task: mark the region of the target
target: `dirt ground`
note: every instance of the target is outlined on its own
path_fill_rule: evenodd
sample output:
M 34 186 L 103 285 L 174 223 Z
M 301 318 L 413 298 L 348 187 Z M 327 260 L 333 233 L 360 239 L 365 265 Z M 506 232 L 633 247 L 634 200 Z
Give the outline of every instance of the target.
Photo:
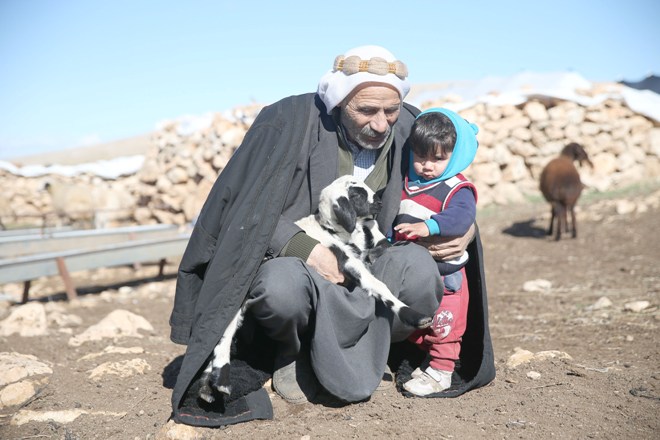
M 71 348 L 67 343 L 72 334 L 55 330 L 46 337 L 0 336 L 0 352 L 12 351 L 33 355 L 52 366 L 53 373 L 38 394 L 21 408 L 7 408 L 0 416 L 0 439 L 153 439 L 157 438 L 240 439 L 332 439 L 357 438 L 456 439 L 549 439 L 660 439 L 660 339 L 658 334 L 660 294 L 659 190 L 657 186 L 604 196 L 583 197 L 578 211 L 578 239 L 565 238 L 558 242 L 545 237 L 549 208 L 541 201 L 511 207 L 485 208 L 478 215 L 484 248 L 490 311 L 490 326 L 498 375 L 492 384 L 454 399 L 405 398 L 395 390 L 379 392 L 366 402 L 342 406 L 317 404 L 289 405 L 271 393 L 275 414 L 273 420 L 249 422 L 217 429 L 186 429 L 168 423 L 173 375 L 184 349 L 170 342 L 168 320 L 173 300 L 175 263 L 167 267 L 167 280 L 152 279 L 155 268 L 105 270 L 76 276 L 84 296 L 70 305 L 61 300 L 63 289 L 56 278 L 36 281 L 31 289 L 35 296 L 58 293 L 49 299 L 60 302 L 66 312 L 80 316 L 83 322 L 71 332 L 78 334 L 119 307 L 146 318 L 155 329 L 140 338 L 95 341 Z M 102 362 L 126 360 L 135 357 L 143 358 L 151 368 L 128 377 L 106 375 L 100 380 L 89 379 L 90 371 Z M 17 411 L 52 411 L 81 409 L 82 415 L 72 421 L 33 421 L 19 426 L 10 422 Z M 540 355 L 514 369 L 506 365 L 517 347 L 535 353 L 555 350 L 555 358 Z M 86 354 L 101 352 L 107 345 L 144 348 L 139 355 L 109 354 L 83 359 Z M 634 301 L 649 301 L 649 306 L 640 311 L 628 310 Z M 4 308 L 0 317 L 5 317 L 12 308 Z

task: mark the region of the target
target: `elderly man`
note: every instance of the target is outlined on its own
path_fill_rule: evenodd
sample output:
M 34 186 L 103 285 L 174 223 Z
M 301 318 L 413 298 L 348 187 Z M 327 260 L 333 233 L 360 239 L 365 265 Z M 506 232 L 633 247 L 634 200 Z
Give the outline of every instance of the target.
M 250 304 L 249 315 L 276 346 L 273 379 L 274 390 L 290 403 L 301 403 L 313 398 L 322 386 L 330 394 L 350 403 L 368 398 L 381 382 L 391 343 L 404 340 L 413 330 L 394 317 L 389 310 L 359 289 L 351 291 L 342 286 L 343 276 L 332 253 L 293 224 L 297 220 L 316 211 L 321 190 L 340 175 L 351 174 L 361 179 L 382 197 L 382 209 L 377 219 L 384 233 L 389 229 L 398 209 L 402 184 L 403 148 L 418 109 L 402 102 L 409 90 L 406 66 L 387 50 L 377 46 L 361 46 L 336 57 L 333 68 L 320 79 L 317 93 L 288 97 L 263 109 L 245 136 L 244 140 L 217 180 L 198 219 L 179 269 L 174 307 L 170 321 L 172 341 L 188 345 L 173 395 L 174 419 L 192 424 L 216 425 L 212 409 L 205 408 L 202 415 L 190 409 L 190 387 L 245 297 Z M 431 253 L 419 245 L 392 247 L 373 264 L 372 271 L 405 303 L 424 314 L 433 315 L 441 299 L 443 287 L 433 258 L 452 258 L 463 253 L 474 232 L 447 243 L 427 243 Z M 221 424 L 261 417 L 248 395 L 240 408 L 222 412 L 232 420 L 219 419 Z M 480 270 L 475 279 L 483 279 Z

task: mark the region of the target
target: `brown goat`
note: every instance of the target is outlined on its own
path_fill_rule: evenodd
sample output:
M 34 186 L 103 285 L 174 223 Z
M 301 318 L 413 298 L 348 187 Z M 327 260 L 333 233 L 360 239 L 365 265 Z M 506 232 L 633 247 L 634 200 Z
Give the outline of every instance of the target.
M 552 235 L 556 217 L 557 221 L 555 240 L 560 240 L 563 226 L 566 232 L 570 232 L 567 220 L 567 214 L 570 210 L 572 225 L 572 239 L 577 236 L 576 224 L 574 208 L 584 186 L 581 181 L 579 174 L 573 163 L 576 159 L 581 165 L 584 161 L 592 167 L 594 166 L 589 159 L 587 154 L 581 145 L 577 143 L 569 143 L 561 152 L 559 156 L 548 163 L 543 170 L 540 177 L 540 189 L 544 197 L 552 206 L 550 223 L 547 235 Z

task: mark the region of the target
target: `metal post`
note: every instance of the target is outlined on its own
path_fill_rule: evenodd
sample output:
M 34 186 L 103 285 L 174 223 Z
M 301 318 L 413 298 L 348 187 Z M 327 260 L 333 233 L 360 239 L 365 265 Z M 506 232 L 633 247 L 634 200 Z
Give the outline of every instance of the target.
M 77 297 L 77 293 L 74 286 L 64 260 L 62 257 L 57 257 L 56 261 L 59 273 L 64 283 L 65 287 L 66 294 L 69 301 L 75 300 Z
M 26 280 L 24 283 L 24 287 L 22 299 L 21 304 L 23 304 L 27 303 L 29 296 L 29 291 L 31 284 L 31 280 Z

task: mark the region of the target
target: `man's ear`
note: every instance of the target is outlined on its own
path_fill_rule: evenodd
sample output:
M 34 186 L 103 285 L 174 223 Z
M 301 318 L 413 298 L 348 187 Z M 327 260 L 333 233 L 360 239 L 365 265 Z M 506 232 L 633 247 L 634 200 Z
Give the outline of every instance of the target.
M 347 232 L 351 233 L 354 231 L 356 224 L 356 213 L 351 204 L 348 198 L 342 196 L 337 199 L 335 203 L 333 203 L 333 211 L 337 220 L 338 224 L 342 226 Z

